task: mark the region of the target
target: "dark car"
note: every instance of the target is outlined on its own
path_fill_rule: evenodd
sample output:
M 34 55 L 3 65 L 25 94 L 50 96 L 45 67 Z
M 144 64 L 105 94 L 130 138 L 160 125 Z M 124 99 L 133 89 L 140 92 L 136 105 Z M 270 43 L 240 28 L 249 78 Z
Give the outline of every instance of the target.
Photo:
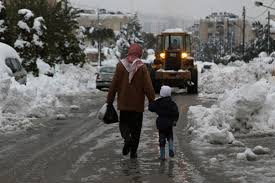
M 17 52 L 13 48 L 6 44 L 0 42 L 0 68 L 1 74 L 5 74 L 5 73 L 10 76 L 15 78 L 15 80 L 21 84 L 26 84 L 27 78 L 27 73 L 21 64 L 21 60 Z
M 115 72 L 116 67 L 112 66 L 101 66 L 99 69 L 98 73 L 95 75 L 97 75 L 96 80 L 96 88 L 100 90 L 103 88 L 109 88 L 111 84 L 113 76 Z

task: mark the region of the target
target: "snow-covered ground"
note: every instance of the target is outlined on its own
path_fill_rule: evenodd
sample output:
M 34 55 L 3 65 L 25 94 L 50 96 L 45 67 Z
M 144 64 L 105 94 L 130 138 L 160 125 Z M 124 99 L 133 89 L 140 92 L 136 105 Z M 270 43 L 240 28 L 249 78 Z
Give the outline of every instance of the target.
M 275 100 L 275 79 L 272 75 L 272 72 L 275 67 L 274 58 L 265 56 L 267 55 L 263 53 L 249 63 L 237 61 L 228 65 L 228 66 L 212 64 L 211 69 L 203 69 L 199 80 L 200 96 L 205 97 L 217 98 L 217 103 L 209 108 L 201 106 L 194 106 L 190 107 L 188 112 L 189 126 L 189 132 L 191 133 L 195 140 L 205 142 L 222 144 L 235 143 L 234 135 L 237 134 L 258 133 L 266 133 L 275 132 L 275 105 L 273 101 Z M 203 68 L 203 63 L 198 62 L 199 68 Z
M 52 117 L 60 118 L 60 115 L 64 116 L 64 114 L 56 114 L 56 108 L 63 107 L 71 107 L 69 106 L 63 106 L 64 104 L 60 102 L 58 96 L 71 95 L 78 95 L 89 92 L 97 92 L 95 84 L 95 74 L 98 68 L 88 64 L 84 65 L 81 69 L 79 66 L 60 64 L 62 65 L 56 65 L 54 69 L 40 59 L 37 63 L 40 73 L 39 77 L 33 77 L 32 75 L 28 75 L 27 81 L 27 85 L 21 85 L 12 78 L 8 76 L 6 72 L 1 72 L 0 77 L 0 133 L 13 132 L 21 129 L 25 129 L 32 125 L 33 118 Z M 106 58 L 102 63 L 102 65 L 111 65 L 116 66 L 118 60 L 113 49 L 105 47 L 101 50 Z M 153 50 L 149 50 L 148 55 L 148 59 L 143 62 L 151 62 L 153 58 L 154 54 Z M 84 52 L 97 52 L 96 48 L 87 48 Z M 54 73 L 53 78 L 47 75 Z M 1 68 L 4 68 L 5 64 Z
M 55 115 L 55 109 L 58 107 L 62 107 L 58 99 L 58 95 L 76 95 L 87 92 L 98 92 L 95 89 L 95 76 L 96 68 L 86 64 L 81 68 L 77 66 L 61 64 L 56 66 L 53 71 L 47 64 L 40 60 L 38 62 L 38 66 L 41 72 L 40 77 L 33 77 L 32 75 L 28 75 L 27 81 L 27 85 L 21 85 L 12 78 L 1 79 L 0 86 L 0 132 L 11 132 L 19 129 L 23 129 L 31 125 L 32 118 L 49 117 L 53 117 Z M 43 73 L 54 72 L 54 77 L 49 77 Z

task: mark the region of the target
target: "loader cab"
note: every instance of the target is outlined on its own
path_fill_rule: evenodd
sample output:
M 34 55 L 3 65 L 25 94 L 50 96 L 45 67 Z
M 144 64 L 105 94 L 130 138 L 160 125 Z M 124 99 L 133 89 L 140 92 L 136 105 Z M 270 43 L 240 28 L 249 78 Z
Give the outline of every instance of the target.
M 162 33 L 162 34 L 157 36 L 157 51 L 160 52 L 166 50 L 180 50 L 189 53 L 191 53 L 191 37 L 189 34 L 185 33 Z
M 191 35 L 186 32 L 164 32 L 157 36 L 156 58 L 155 63 L 155 65 L 153 65 L 159 69 L 161 68 L 167 70 L 173 70 L 188 69 L 188 67 L 192 67 L 193 65 L 193 58 L 190 57 L 192 56 L 191 49 Z

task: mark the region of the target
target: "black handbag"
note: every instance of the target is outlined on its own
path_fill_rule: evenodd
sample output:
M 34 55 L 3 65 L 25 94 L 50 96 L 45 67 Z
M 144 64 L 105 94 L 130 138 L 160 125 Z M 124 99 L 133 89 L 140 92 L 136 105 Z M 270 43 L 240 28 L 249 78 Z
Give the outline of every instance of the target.
M 113 105 L 112 104 L 108 104 L 107 107 L 107 109 L 103 119 L 104 123 L 109 124 L 115 123 L 119 122 L 118 117 L 118 115 Z

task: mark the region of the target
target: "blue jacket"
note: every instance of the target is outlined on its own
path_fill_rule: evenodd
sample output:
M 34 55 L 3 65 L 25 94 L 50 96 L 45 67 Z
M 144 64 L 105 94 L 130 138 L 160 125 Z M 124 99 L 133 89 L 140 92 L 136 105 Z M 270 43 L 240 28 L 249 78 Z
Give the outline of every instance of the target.
M 174 123 L 178 120 L 179 116 L 179 113 L 177 105 L 172 99 L 171 97 L 162 97 L 164 98 L 160 98 L 150 103 L 148 109 L 149 107 L 149 111 L 157 113 L 158 117 L 156 121 L 157 128 L 160 130 L 166 129 L 172 127 Z

